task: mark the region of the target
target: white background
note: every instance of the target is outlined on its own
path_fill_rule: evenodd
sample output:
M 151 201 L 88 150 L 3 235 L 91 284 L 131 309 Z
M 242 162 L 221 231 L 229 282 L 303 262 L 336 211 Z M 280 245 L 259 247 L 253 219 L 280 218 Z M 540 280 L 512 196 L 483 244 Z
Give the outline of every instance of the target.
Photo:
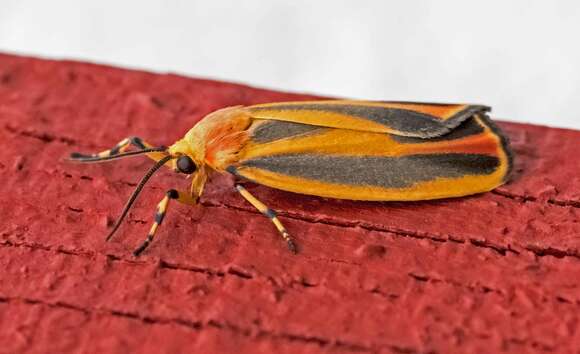
M 493 106 L 495 116 L 509 120 L 580 129 L 580 1 L 449 1 L 272 1 L 230 1 L 216 0 L 194 1 L 147 0 L 137 1 L 106 0 L 94 1 L 64 0 L 0 0 L 0 51 L 55 58 L 70 58 L 151 70 L 235 81 L 263 87 L 363 99 L 438 101 L 483 103 Z

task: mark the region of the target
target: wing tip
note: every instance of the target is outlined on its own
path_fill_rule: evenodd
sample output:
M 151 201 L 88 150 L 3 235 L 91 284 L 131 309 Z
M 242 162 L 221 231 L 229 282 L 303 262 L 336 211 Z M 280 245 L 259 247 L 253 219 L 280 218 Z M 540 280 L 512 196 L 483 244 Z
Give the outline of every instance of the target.
M 514 168 L 514 164 L 515 156 L 512 149 L 511 149 L 509 137 L 499 127 L 486 113 L 483 113 L 478 116 L 482 119 L 492 132 L 494 134 L 499 138 L 502 151 L 505 153 L 506 157 L 507 170 L 502 180 L 503 184 L 507 182 L 511 179 Z

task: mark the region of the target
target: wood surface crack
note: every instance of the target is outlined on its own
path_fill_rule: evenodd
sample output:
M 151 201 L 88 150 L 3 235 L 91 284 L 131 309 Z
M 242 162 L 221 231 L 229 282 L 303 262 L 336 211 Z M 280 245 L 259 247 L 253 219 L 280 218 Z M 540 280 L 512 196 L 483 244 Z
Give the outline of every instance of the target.
M 63 246 L 50 246 L 38 243 L 34 243 L 21 241 L 13 241 L 6 239 L 0 239 L 0 246 L 25 248 L 33 250 L 38 250 L 60 254 L 85 258 L 91 260 L 98 256 L 104 257 L 110 261 L 135 265 L 149 266 L 153 263 L 144 260 L 132 259 L 127 259 L 115 254 L 106 253 L 90 250 L 85 250 L 77 248 L 73 249 L 67 248 Z M 228 274 L 242 280 L 262 280 L 268 282 L 272 282 L 272 278 L 265 276 L 258 276 L 236 265 L 226 265 L 224 269 L 220 269 L 175 263 L 168 261 L 160 259 L 156 261 L 158 268 L 176 271 L 182 271 L 205 274 L 204 275 L 222 278 Z M 304 288 L 316 287 L 318 284 L 313 284 L 301 278 L 297 279 L 292 279 L 286 284 L 289 286 L 298 285 Z M 9 232 L 0 235 L 6 237 L 10 236 Z M 281 282 L 275 281 L 276 286 L 282 286 Z
M 482 239 L 470 238 L 464 240 L 451 235 L 442 237 L 424 232 L 419 232 L 385 227 L 381 227 L 363 222 L 354 222 L 331 218 L 319 218 L 309 217 L 301 214 L 278 210 L 278 215 L 292 219 L 314 224 L 318 223 L 333 226 L 349 228 L 354 228 L 359 227 L 369 231 L 389 233 L 404 237 L 408 237 L 416 239 L 425 239 L 439 243 L 449 242 L 465 244 L 467 243 L 479 248 L 489 249 L 502 256 L 506 256 L 509 253 L 517 256 L 521 252 L 508 246 L 503 246 Z M 557 258 L 572 257 L 580 260 L 580 252 L 573 250 L 563 250 L 555 248 L 551 246 L 545 247 L 541 247 L 533 245 L 522 245 L 523 250 L 531 252 L 536 256 L 542 257 L 547 256 L 553 256 Z M 233 210 L 257 214 L 253 209 L 226 204 L 207 201 L 202 201 L 201 204 L 206 207 L 222 207 Z
M 200 273 L 221 278 L 227 275 L 232 275 L 239 279 L 247 281 L 256 280 L 262 280 L 270 283 L 277 287 L 292 286 L 297 285 L 305 289 L 318 287 L 318 284 L 311 283 L 301 278 L 297 279 L 293 279 L 286 283 L 282 283 L 271 276 L 257 276 L 246 271 L 234 265 L 229 265 L 223 270 L 191 265 L 178 264 L 159 259 L 156 264 L 162 269 Z M 86 250 L 74 249 L 69 249 L 62 246 L 49 246 L 37 243 L 21 242 L 23 241 L 15 242 L 3 238 L 0 242 L 0 246 L 9 247 L 16 247 L 27 248 L 33 250 L 38 250 L 71 256 L 93 259 L 97 256 L 103 256 L 111 261 L 135 265 L 150 266 L 153 262 L 126 259 L 117 255 Z M 414 272 L 410 272 L 406 275 L 419 282 L 429 282 L 433 284 L 444 284 L 465 289 L 472 292 L 477 292 L 485 294 L 492 293 L 505 297 L 506 293 L 504 290 L 491 287 L 484 284 L 475 285 L 467 284 L 452 280 L 438 278 L 427 275 Z M 580 305 L 579 302 L 558 294 L 554 294 L 549 297 L 544 298 L 568 305 L 576 306 Z M 388 300 L 395 300 L 401 296 L 397 294 L 385 293 L 378 288 L 362 291 L 381 296 Z M 2 236 L 9 236 L 9 234 L 2 234 Z
M 479 248 L 483 248 L 492 250 L 498 254 L 504 256 L 508 253 L 519 254 L 519 252 L 509 247 L 506 247 L 483 240 L 472 238 L 465 240 L 459 239 L 450 235 L 446 237 L 442 237 L 424 232 L 418 232 L 396 228 L 380 227 L 366 222 L 343 220 L 335 218 L 318 218 L 306 216 L 302 214 L 279 210 L 277 212 L 280 216 L 313 224 L 321 224 L 338 227 L 347 228 L 361 228 L 369 231 L 396 234 L 395 235 L 403 237 L 408 237 L 416 239 L 425 239 L 439 243 L 449 242 L 460 243 L 467 243 Z M 241 211 L 255 214 L 259 213 L 248 207 L 240 207 L 222 203 L 204 200 L 200 203 L 206 207 L 225 208 L 237 211 Z
M 6 130 L 14 134 L 38 140 L 44 143 L 51 143 L 57 141 L 66 145 L 71 146 L 79 146 L 78 142 L 74 139 L 67 137 L 55 135 L 45 132 L 40 132 L 33 130 L 21 130 L 16 128 L 9 124 L 5 124 L 4 126 Z
M 473 292 L 478 292 L 483 294 L 487 294 L 491 293 L 496 294 L 504 298 L 506 295 L 505 291 L 497 289 L 484 285 L 479 285 L 477 286 L 469 284 L 464 284 L 460 282 L 452 280 L 438 278 L 422 274 L 420 274 L 413 272 L 411 272 L 407 275 L 418 282 L 437 284 L 444 284 L 455 287 L 459 287 L 467 290 Z M 554 299 L 558 298 L 556 296 Z
M 520 202 L 524 202 L 546 203 L 557 206 L 566 207 L 580 208 L 580 200 L 563 200 L 554 198 L 550 198 L 542 200 L 534 196 L 527 195 L 523 195 L 512 193 L 501 187 L 491 191 L 493 194 Z
M 557 349 L 557 348 L 551 345 L 528 339 L 523 339 L 513 337 L 509 338 L 502 339 L 503 347 L 507 347 L 511 345 L 523 346 L 527 346 L 532 348 L 535 350 L 540 350 L 544 351 L 551 352 Z
M 91 259 L 93 259 L 97 256 L 102 256 L 111 261 L 136 265 L 149 265 L 152 263 L 142 260 L 134 260 L 126 259 L 114 254 L 105 253 L 77 248 L 72 249 L 61 246 L 50 246 L 38 243 L 25 242 L 21 241 L 13 241 L 6 239 L 2 239 L 0 242 L 0 246 L 9 247 L 14 247 L 27 248 L 33 250 L 39 250 Z M 201 273 L 211 276 L 223 277 L 226 273 L 243 279 L 247 279 L 247 277 L 240 276 L 238 272 L 233 272 L 228 269 L 224 271 L 207 267 L 202 267 L 191 265 L 185 265 L 159 260 L 158 262 L 158 266 L 163 269 Z M 11 234 L 3 233 L 3 237 L 9 236 Z
M 23 297 L 11 297 L 0 295 L 0 302 L 5 304 L 18 303 L 29 305 L 37 305 L 55 309 L 63 309 L 78 312 L 90 317 L 97 315 L 103 315 L 116 317 L 143 322 L 144 325 L 175 325 L 196 331 L 202 331 L 211 327 L 219 330 L 232 332 L 242 336 L 253 338 L 276 339 L 291 342 L 296 342 L 308 344 L 314 344 L 321 348 L 332 348 L 352 351 L 355 352 L 373 352 L 383 349 L 388 349 L 394 352 L 401 353 L 420 354 L 420 351 L 410 347 L 403 347 L 396 345 L 383 345 L 369 346 L 354 342 L 337 338 L 328 338 L 320 336 L 310 336 L 286 332 L 279 332 L 261 328 L 245 328 L 215 319 L 211 319 L 204 321 L 143 315 L 136 312 L 131 312 L 102 308 L 88 308 L 60 301 L 54 302 L 49 302 L 38 299 Z

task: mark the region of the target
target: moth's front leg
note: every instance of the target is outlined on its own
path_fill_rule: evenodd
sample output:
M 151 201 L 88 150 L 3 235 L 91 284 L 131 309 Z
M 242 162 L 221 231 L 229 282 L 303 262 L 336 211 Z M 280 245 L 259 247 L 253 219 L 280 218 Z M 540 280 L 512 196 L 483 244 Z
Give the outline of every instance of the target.
M 170 200 L 175 200 L 181 203 L 189 205 L 196 205 L 198 197 L 192 195 L 188 192 L 180 191 L 174 189 L 170 189 L 172 190 L 167 191 L 163 199 L 159 203 L 157 207 L 154 219 L 154 222 L 145 240 L 133 253 L 134 256 L 139 256 L 149 245 L 152 242 L 156 232 L 159 227 L 162 223 L 168 208 Z

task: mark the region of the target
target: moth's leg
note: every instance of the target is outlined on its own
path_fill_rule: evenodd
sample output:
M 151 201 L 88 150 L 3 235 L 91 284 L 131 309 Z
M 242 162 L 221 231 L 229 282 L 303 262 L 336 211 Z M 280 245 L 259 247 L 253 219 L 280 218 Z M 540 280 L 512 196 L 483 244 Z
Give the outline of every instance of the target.
M 286 242 L 291 252 L 297 253 L 297 249 L 295 244 L 291 238 L 287 231 L 278 218 L 275 212 L 260 201 L 247 191 L 242 185 L 236 184 L 235 187 L 238 192 L 251 204 L 263 214 L 271 220 L 280 233 L 282 237 Z
M 157 207 L 154 219 L 154 222 L 145 240 L 133 253 L 134 256 L 139 256 L 149 245 L 152 241 L 158 228 L 162 223 L 168 208 L 170 200 L 175 200 L 182 203 L 190 205 L 197 205 L 197 198 L 193 197 L 190 193 L 172 189 L 167 191 L 163 199 L 159 203 Z
M 122 140 L 111 149 L 106 150 L 93 154 L 72 153 L 70 158 L 75 161 L 82 162 L 96 161 L 98 159 L 108 159 L 124 152 L 131 146 L 137 147 L 140 150 L 154 148 L 154 146 L 144 141 L 138 137 L 132 136 L 126 138 Z M 153 152 L 146 155 L 156 161 L 158 161 L 166 155 L 161 153 Z

